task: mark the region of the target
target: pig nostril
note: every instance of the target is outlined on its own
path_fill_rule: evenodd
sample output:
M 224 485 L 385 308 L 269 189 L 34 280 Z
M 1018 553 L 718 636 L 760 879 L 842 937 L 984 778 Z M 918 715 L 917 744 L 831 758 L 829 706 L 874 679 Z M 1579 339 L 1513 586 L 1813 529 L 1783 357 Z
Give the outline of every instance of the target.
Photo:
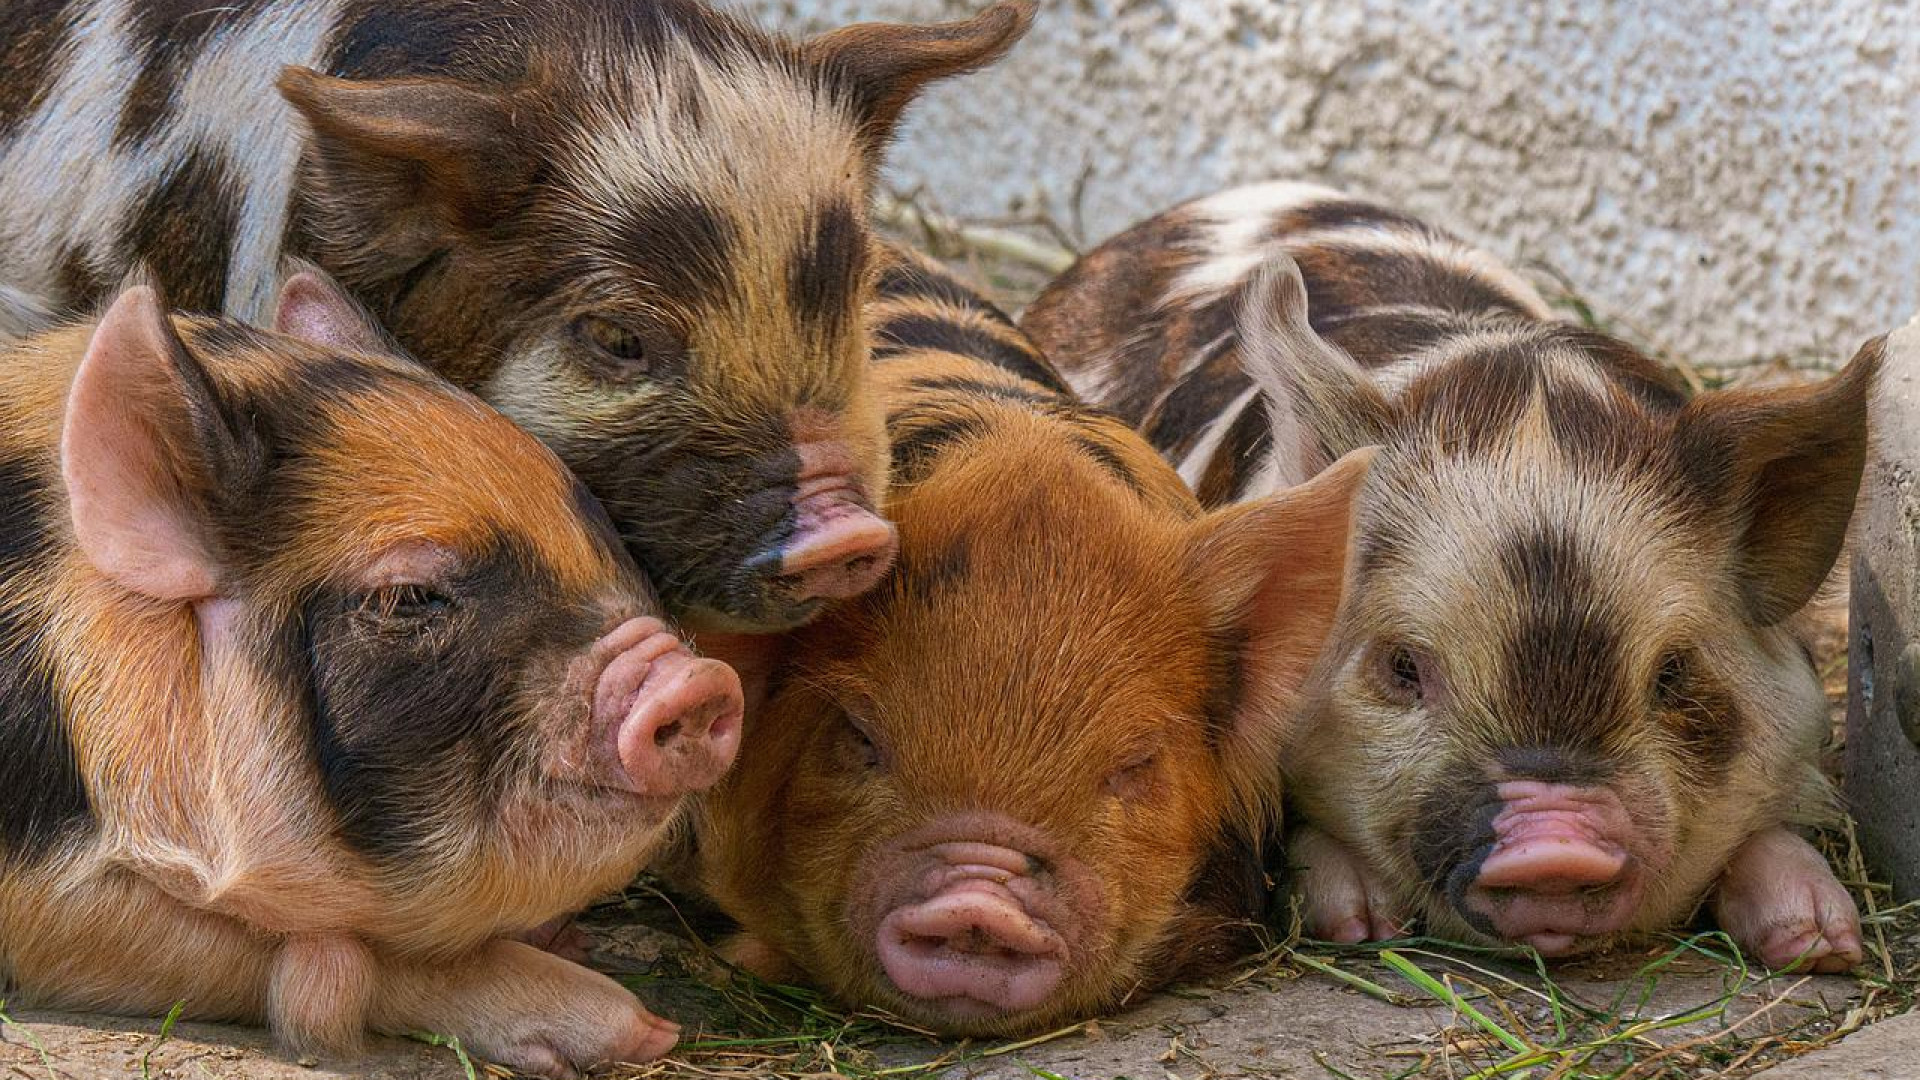
M 656 746 L 664 748 L 680 734 L 682 726 L 680 721 L 676 720 L 662 726 L 654 732 L 653 740 Z

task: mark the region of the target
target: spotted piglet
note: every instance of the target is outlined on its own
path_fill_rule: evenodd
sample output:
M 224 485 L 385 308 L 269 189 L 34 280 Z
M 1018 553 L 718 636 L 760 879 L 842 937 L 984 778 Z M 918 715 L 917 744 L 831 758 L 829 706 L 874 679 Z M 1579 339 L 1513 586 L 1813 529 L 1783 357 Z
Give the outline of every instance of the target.
M 515 939 L 629 879 L 654 849 L 685 794 L 712 785 L 731 762 L 740 733 L 740 684 L 726 665 L 694 657 L 656 615 L 658 606 L 598 506 L 547 450 L 486 407 L 393 353 L 332 285 L 307 271 L 291 277 L 277 308 L 285 336 L 214 319 L 169 317 L 153 287 L 129 287 L 101 319 L 28 341 L 0 357 L 0 962 L 11 1001 L 151 1015 L 183 1002 L 186 1016 L 267 1023 L 294 1049 L 349 1050 L 364 1031 L 439 1033 L 524 1072 L 564 1076 L 603 1060 L 649 1058 L 672 1046 L 676 1033 L 613 981 Z
M 547 442 L 596 494 L 676 618 L 703 629 L 765 632 L 804 623 L 827 600 L 860 592 L 884 574 L 895 537 L 875 511 L 887 463 L 881 419 L 869 387 L 859 309 L 866 298 L 869 188 L 897 120 L 927 83 L 991 63 L 1026 31 L 1034 0 L 1000 2 L 963 21 L 926 25 L 858 24 L 794 42 L 695 0 L 5 0 L 0 14 L 0 334 L 60 312 L 89 311 L 134 263 L 150 264 L 179 307 L 263 321 L 283 255 L 307 258 L 337 277 L 413 355 Z
M 889 513 L 902 535 L 901 561 L 878 589 L 791 636 L 769 676 L 766 703 L 750 710 L 740 768 L 705 801 L 699 819 L 700 881 L 744 929 L 730 946 L 736 959 L 768 976 L 811 979 L 851 1002 L 872 1003 L 947 1034 L 1036 1031 L 1116 1005 L 1139 990 L 1231 959 L 1264 901 L 1254 839 L 1275 809 L 1276 745 L 1342 596 L 1350 512 L 1368 454 L 1354 453 L 1306 486 L 1246 505 L 1204 514 L 1178 477 L 1125 425 L 1080 404 L 1010 321 L 942 271 L 901 254 L 884 269 L 870 319 L 894 454 Z
M 1140 427 L 1211 505 L 1232 504 L 1309 476 L 1352 445 L 1385 444 L 1361 511 L 1355 585 L 1285 763 L 1305 823 L 1291 837 L 1310 932 L 1342 941 L 1384 937 L 1417 918 L 1437 933 L 1528 945 L 1556 957 L 1679 923 L 1705 900 L 1726 930 L 1768 965 L 1843 970 L 1863 955 L 1855 906 L 1818 853 L 1792 829 L 1831 811 L 1816 758 L 1829 718 L 1818 678 L 1790 623 L 1827 577 L 1844 539 L 1867 444 L 1865 407 L 1881 354 L 1872 342 L 1839 375 L 1818 384 L 1684 394 L 1650 359 L 1616 337 L 1556 320 L 1535 290 L 1491 256 L 1400 212 L 1313 186 L 1278 184 L 1217 194 L 1155 218 L 1092 252 L 1033 307 L 1025 325 L 1091 394 Z

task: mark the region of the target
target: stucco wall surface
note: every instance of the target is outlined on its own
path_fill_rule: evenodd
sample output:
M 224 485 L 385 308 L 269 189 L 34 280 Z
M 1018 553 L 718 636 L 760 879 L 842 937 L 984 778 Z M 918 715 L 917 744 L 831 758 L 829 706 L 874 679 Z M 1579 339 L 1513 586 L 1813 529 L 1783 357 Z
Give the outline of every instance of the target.
M 1546 283 L 1557 270 L 1616 330 L 1670 354 L 1707 366 L 1770 360 L 1834 362 L 1920 308 L 1920 4 L 1912 0 L 1553 0 L 1044 0 L 1034 32 L 1000 68 L 934 89 L 911 116 L 890 173 L 901 186 L 925 183 L 947 212 L 983 218 L 1038 205 L 1062 221 L 1083 170 L 1086 238 L 1095 241 L 1162 207 L 1231 184 L 1279 177 L 1312 179 L 1391 200 L 1483 243 Z M 737 0 L 752 14 L 794 32 L 865 19 L 927 20 L 967 15 L 986 0 Z

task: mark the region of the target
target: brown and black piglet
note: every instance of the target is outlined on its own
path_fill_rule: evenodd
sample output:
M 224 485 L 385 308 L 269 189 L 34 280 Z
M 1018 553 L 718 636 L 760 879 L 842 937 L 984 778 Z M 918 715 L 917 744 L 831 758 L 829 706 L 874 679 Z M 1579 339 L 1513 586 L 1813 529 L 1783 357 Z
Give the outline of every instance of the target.
M 740 685 L 726 665 L 694 657 L 658 617 L 658 605 L 598 505 L 547 450 L 490 409 L 397 354 L 329 282 L 301 271 L 283 289 L 276 334 L 209 318 L 169 317 L 154 287 L 129 287 L 100 319 L 36 337 L 0 355 L 0 971 L 15 1002 L 88 1009 L 266 1023 L 298 1050 L 349 1050 L 365 1031 L 438 1033 L 523 1072 L 568 1076 L 601 1060 L 650 1058 L 672 1046 L 676 1033 L 615 982 L 516 939 L 629 879 L 653 850 L 685 794 L 711 785 L 730 764 L 740 733 Z

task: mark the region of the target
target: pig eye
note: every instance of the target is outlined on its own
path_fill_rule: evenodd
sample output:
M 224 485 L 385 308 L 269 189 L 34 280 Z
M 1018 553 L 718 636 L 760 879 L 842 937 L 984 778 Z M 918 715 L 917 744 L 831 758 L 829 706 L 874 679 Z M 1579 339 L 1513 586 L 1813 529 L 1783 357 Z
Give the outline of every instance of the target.
M 863 724 L 850 714 L 843 714 L 845 718 L 845 740 L 849 761 L 859 768 L 871 770 L 881 768 L 884 760 L 876 740 Z
M 1661 704 L 1674 707 L 1687 699 L 1691 673 L 1689 661 L 1685 654 L 1677 651 L 1668 654 L 1663 660 L 1655 680 L 1654 691 Z
M 612 381 L 630 380 L 636 377 L 658 377 L 669 371 L 682 349 L 677 341 L 662 325 L 618 320 L 596 315 L 586 315 L 576 319 L 572 325 L 572 335 L 583 348 L 590 368 L 596 376 Z
M 1158 759 L 1157 755 L 1150 755 L 1111 773 L 1103 783 L 1109 794 L 1123 800 L 1137 800 L 1152 790 Z
M 1384 650 L 1379 654 L 1377 680 L 1389 699 L 1401 704 L 1410 706 L 1424 703 L 1429 695 L 1430 663 L 1422 654 L 1410 646 L 1398 645 Z
M 367 593 L 360 606 L 363 614 L 382 624 L 404 626 L 428 623 L 451 612 L 454 603 L 451 597 L 429 586 L 420 584 L 395 584 Z

